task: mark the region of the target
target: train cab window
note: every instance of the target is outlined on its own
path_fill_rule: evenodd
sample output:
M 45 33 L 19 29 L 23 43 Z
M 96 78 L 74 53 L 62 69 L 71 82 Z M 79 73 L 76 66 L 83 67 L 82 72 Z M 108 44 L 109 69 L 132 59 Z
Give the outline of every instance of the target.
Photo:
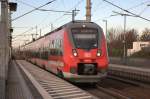
M 97 48 L 98 42 L 98 34 L 97 29 L 88 29 L 90 28 L 86 29 L 87 28 L 83 29 L 72 29 L 72 32 L 73 36 L 72 34 L 76 48 L 88 49 Z

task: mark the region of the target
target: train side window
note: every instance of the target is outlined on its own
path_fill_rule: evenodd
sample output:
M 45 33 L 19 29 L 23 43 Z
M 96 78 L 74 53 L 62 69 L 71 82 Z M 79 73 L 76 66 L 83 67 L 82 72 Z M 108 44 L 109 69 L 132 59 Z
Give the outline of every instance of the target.
M 48 60 L 48 51 L 45 51 L 45 59 Z
M 51 55 L 54 55 L 54 49 L 51 50 Z
M 58 54 L 58 49 L 56 49 L 56 56 L 58 56 L 59 52 Z
M 51 51 L 51 55 L 53 55 L 53 50 L 51 49 L 50 53 Z
M 54 49 L 54 55 L 56 55 L 56 49 Z
M 49 49 L 49 55 L 52 55 L 52 51 L 53 50 Z
M 62 56 L 62 53 L 60 48 L 58 51 L 58 56 Z

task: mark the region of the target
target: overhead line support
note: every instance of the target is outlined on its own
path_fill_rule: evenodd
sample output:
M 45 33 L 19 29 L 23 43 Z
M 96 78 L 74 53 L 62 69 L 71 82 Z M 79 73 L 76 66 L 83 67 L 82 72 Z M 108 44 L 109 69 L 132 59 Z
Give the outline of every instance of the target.
M 146 18 L 142 17 L 139 15 L 133 13 L 120 7 L 120 6 L 114 4 L 106 0 L 102 0 L 118 8 L 122 10 L 135 16 L 145 20 L 150 22 L 150 20 Z

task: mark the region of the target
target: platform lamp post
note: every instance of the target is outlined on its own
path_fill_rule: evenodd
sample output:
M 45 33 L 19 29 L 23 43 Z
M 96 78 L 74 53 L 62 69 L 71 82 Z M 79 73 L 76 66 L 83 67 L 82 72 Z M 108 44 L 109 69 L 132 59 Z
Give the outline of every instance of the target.
M 103 20 L 104 23 L 105 21 L 105 26 L 106 38 L 106 42 L 108 40 L 107 37 L 108 33 L 107 35 L 107 20 Z
M 126 64 L 127 54 L 126 41 L 126 34 L 125 36 L 126 32 L 126 17 L 128 16 L 132 16 L 128 14 L 125 14 L 113 11 L 113 13 L 116 13 L 116 15 L 112 15 L 110 16 L 115 16 L 119 15 L 124 16 L 124 29 L 123 42 L 123 63 Z
M 125 37 L 126 29 L 126 17 L 128 16 L 135 17 L 139 17 L 137 16 L 136 16 L 128 14 L 121 13 L 113 11 L 113 12 L 117 14 L 115 15 L 110 15 L 113 16 L 119 15 L 124 16 L 124 30 L 123 43 L 124 48 L 123 49 L 123 63 L 126 64 L 127 58 L 127 48 L 126 44 L 127 46 L 126 41 L 126 35 Z
M 113 15 L 110 16 L 115 16 L 119 15 L 124 16 L 124 30 L 123 43 L 123 63 L 126 64 L 126 39 L 125 35 L 126 31 L 126 18 L 127 14 L 120 13 L 115 11 L 112 12 L 117 14 Z
M 107 30 L 108 24 L 107 25 L 108 21 L 107 20 L 103 20 L 104 23 L 105 21 L 105 27 L 106 31 L 105 29 L 106 35 L 105 33 L 106 37 L 106 49 L 108 50 L 108 42 L 107 44 L 108 40 L 108 28 Z M 108 51 L 107 52 L 107 57 L 108 55 Z

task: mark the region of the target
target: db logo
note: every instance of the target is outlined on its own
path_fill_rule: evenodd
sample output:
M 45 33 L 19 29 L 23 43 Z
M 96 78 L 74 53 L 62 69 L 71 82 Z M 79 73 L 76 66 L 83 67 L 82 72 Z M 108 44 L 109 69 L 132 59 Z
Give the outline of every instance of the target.
M 87 57 L 91 57 L 91 53 L 85 53 L 84 56 Z

